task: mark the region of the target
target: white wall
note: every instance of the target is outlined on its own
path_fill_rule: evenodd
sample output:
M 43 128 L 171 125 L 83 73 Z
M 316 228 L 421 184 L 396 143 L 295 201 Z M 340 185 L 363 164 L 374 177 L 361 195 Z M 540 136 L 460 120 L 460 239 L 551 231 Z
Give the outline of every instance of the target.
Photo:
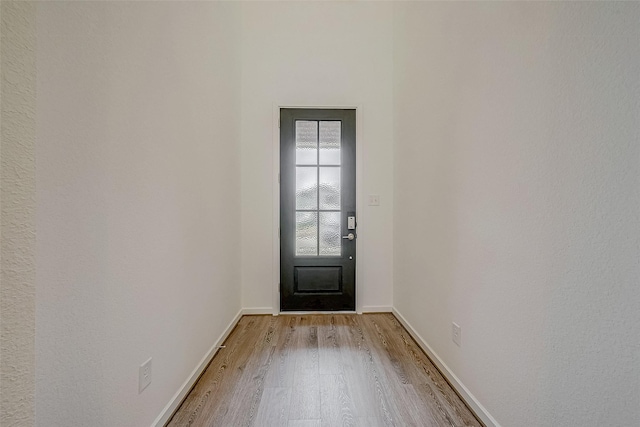
M 640 5 L 615 3 L 479 3 L 396 4 L 395 13 L 395 130 L 394 305 L 494 417 L 504 426 L 628 426 L 640 424 L 639 294 L 640 194 Z M 462 325 L 462 347 L 451 341 L 451 321 Z
M 274 136 L 274 108 L 280 106 L 359 106 L 360 132 L 357 143 L 362 156 L 360 165 L 358 196 L 361 202 L 366 194 L 380 194 L 380 206 L 373 208 L 360 203 L 358 228 L 357 307 L 390 307 L 392 303 L 392 203 L 393 197 L 392 174 L 392 7 L 391 3 L 293 2 L 243 3 L 242 30 L 242 297 L 243 307 L 278 309 L 273 298 L 279 276 L 272 257 L 277 254 L 277 217 L 274 213 L 274 202 L 277 209 L 277 169 L 273 161 L 277 153 L 277 128 Z
M 238 217 L 240 181 L 239 164 L 239 7 L 231 4 L 184 2 L 175 3 L 55 2 L 38 4 L 37 209 L 36 425 L 45 426 L 149 426 L 191 373 L 240 308 Z M 142 394 L 138 395 L 138 365 L 153 356 L 153 382 Z
M 34 5 L 26 2 L 11 2 L 3 1 L 0 6 L 1 28 L 1 79 L 0 208 L 0 369 L 0 426 L 25 426 L 33 424 L 34 417 L 35 323 L 35 284 L 36 272 L 35 249 L 35 197 L 36 73 L 35 55 L 36 43 L 36 17 Z
M 2 341 L 2 417 L 0 423 L 29 423 L 33 416 L 33 271 L 36 264 L 36 425 L 149 425 L 174 395 L 241 306 L 274 310 L 276 216 L 277 132 L 273 122 L 275 106 L 359 106 L 359 308 L 396 306 L 500 424 L 521 426 L 636 425 L 640 417 L 639 295 L 640 122 L 640 12 L 638 4 L 374 3 L 355 2 L 291 3 L 38 3 L 36 173 L 33 169 L 33 100 L 34 5 L 2 3 Z M 153 356 L 153 384 L 139 396 L 137 392 L 137 365 Z M 451 320 L 462 324 L 462 348 L 450 342 Z M 7 371 L 23 375 L 18 389 L 6 390 Z M 37 265 L 33 260 L 34 216 L 32 203 L 36 203 Z M 380 194 L 380 207 L 365 206 L 366 194 Z M 8 80 L 14 83 L 19 96 L 7 102 Z M 19 111 L 20 121 L 9 122 L 5 111 Z M 24 68 L 6 73 L 7 63 Z M 7 353 L 18 340 L 22 348 Z

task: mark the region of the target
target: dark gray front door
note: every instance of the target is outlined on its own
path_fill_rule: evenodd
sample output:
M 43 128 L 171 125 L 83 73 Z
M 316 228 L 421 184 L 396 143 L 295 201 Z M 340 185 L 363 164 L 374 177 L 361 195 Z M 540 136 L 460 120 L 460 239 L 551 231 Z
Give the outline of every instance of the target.
M 280 116 L 280 274 L 281 278 L 280 301 L 282 311 L 313 310 L 355 310 L 355 296 L 356 232 L 355 228 L 356 208 L 356 135 L 355 110 L 331 109 L 280 109 Z

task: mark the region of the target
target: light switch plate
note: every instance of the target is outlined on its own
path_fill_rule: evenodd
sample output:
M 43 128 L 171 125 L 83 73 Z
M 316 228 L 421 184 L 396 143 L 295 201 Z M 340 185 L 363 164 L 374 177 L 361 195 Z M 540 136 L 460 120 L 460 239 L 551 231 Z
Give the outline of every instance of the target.
M 139 368 L 139 394 L 148 386 L 150 385 L 152 378 L 152 358 L 150 358 L 142 364 Z
M 369 195 L 368 198 L 368 205 L 371 206 L 379 206 L 380 202 L 380 200 L 379 195 Z
M 453 322 L 452 325 L 452 339 L 455 344 L 459 346 L 461 346 L 461 328 L 457 323 Z

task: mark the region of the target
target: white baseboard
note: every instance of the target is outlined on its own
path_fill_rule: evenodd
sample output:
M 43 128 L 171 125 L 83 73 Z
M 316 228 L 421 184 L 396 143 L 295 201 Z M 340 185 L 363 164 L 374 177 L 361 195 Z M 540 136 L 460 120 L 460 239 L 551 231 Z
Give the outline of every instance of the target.
M 285 311 L 278 313 L 281 315 L 285 315 L 283 316 L 290 315 L 302 316 L 309 315 L 316 315 L 339 314 L 356 314 L 356 312 L 354 311 Z
M 232 331 L 244 314 L 244 310 L 241 309 L 235 316 L 196 367 L 190 375 L 153 423 L 151 427 L 163 427 L 178 408 L 193 386 L 199 378 L 219 349 L 218 347 L 222 344 Z
M 362 313 L 391 313 L 394 309 L 390 306 L 363 306 L 362 309 Z
M 429 345 L 416 331 L 400 313 L 394 307 L 392 312 L 413 338 L 434 363 L 440 371 L 446 378 L 474 412 L 487 427 L 500 427 L 500 425 L 490 414 L 487 410 L 475 397 Z
M 356 311 L 286 311 L 278 313 L 271 307 L 249 307 L 241 310 L 243 315 L 266 315 L 271 314 L 276 315 L 280 314 L 285 315 L 294 315 L 317 314 L 339 314 L 356 313 Z M 358 314 L 367 313 L 390 313 L 394 310 L 391 306 L 363 306 L 361 310 L 357 312 Z
M 241 311 L 242 315 L 263 315 L 274 314 L 274 311 L 272 307 L 252 307 L 248 308 L 243 308 Z

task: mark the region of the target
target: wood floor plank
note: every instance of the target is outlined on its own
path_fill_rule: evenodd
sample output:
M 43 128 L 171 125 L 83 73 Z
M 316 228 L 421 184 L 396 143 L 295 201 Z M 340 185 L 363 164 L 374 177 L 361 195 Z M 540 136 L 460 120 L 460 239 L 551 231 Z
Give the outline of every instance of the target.
M 430 363 L 424 354 L 408 336 L 403 335 L 403 331 L 399 331 L 394 329 L 385 333 L 390 343 L 385 349 L 389 354 L 390 359 L 396 359 L 396 352 L 402 354 L 403 371 L 407 376 L 408 381 L 414 386 L 414 390 L 425 398 L 425 402 L 431 416 L 437 425 L 452 426 L 456 426 L 455 421 L 442 403 L 441 391 L 442 385 L 439 378 L 435 374 L 437 371 L 434 366 Z M 372 325 L 377 322 L 381 322 L 381 318 L 375 319 L 372 318 Z M 406 355 L 411 355 L 411 358 L 407 358 Z
M 428 408 L 424 403 L 412 385 L 410 384 L 399 387 L 400 392 L 396 396 L 396 402 L 401 402 L 406 409 L 409 415 L 409 418 L 413 421 L 413 425 L 423 427 L 437 427 L 441 425 Z
M 338 327 L 336 324 L 336 319 L 334 315 L 329 315 L 323 317 L 321 322 L 318 327 L 319 368 L 320 375 L 333 374 L 341 374 L 340 359 L 340 347 L 338 341 Z
M 290 406 L 291 392 L 291 388 L 283 387 L 277 388 L 269 387 L 264 389 L 256 417 L 256 425 L 267 427 L 281 427 L 287 425 Z
M 396 345 L 391 341 L 393 338 L 382 322 L 384 318 L 382 314 L 373 314 L 368 318 L 369 322 L 363 322 L 363 326 L 367 340 L 370 344 L 375 362 L 379 368 L 380 375 L 383 380 L 382 384 L 389 398 L 389 403 L 393 411 L 397 414 L 395 419 L 401 419 L 406 426 L 430 426 L 435 424 L 434 417 L 427 412 L 417 411 L 411 400 L 417 396 L 409 382 L 406 366 L 402 362 L 403 358 Z
M 275 344 L 274 362 L 265 379 L 265 387 L 292 387 L 294 378 L 294 368 L 296 359 L 295 346 L 295 338 L 294 334 L 297 326 L 297 317 L 293 316 L 280 316 L 275 317 L 278 321 L 279 334 L 278 339 Z
M 403 355 L 410 355 L 411 359 L 406 357 L 405 364 L 409 369 L 419 369 L 422 374 L 414 381 L 420 383 L 414 389 L 419 393 L 421 389 L 427 392 L 423 398 L 434 396 L 440 413 L 444 411 L 445 425 L 466 426 L 475 426 L 480 425 L 475 416 L 459 397 L 442 375 L 423 352 L 419 348 L 404 328 L 393 315 L 388 314 L 378 321 L 388 326 L 387 334 L 394 342 L 393 348 L 404 348 Z M 410 359 L 414 363 L 408 363 Z
M 346 381 L 344 375 L 320 375 L 321 415 L 322 427 L 342 426 L 346 426 L 356 427 L 356 419 L 354 405 L 347 387 Z
M 364 319 L 361 317 L 351 317 L 347 318 L 350 323 L 349 331 L 354 338 L 357 350 L 358 360 L 364 370 L 364 379 L 363 383 L 368 384 L 371 393 L 373 393 L 374 402 L 373 407 L 361 408 L 360 414 L 368 414 L 375 413 L 385 426 L 392 426 L 396 424 L 397 417 L 389 401 L 389 395 L 385 393 L 384 387 L 380 375 L 380 371 L 374 359 L 373 354 L 367 340 L 361 323 Z M 358 382 L 355 386 L 359 386 Z
M 288 424 L 286 425 L 289 427 L 321 427 L 321 421 L 319 420 L 289 420 Z
M 271 343 L 273 331 L 268 329 L 254 345 L 251 355 L 244 367 L 241 374 L 237 380 L 237 384 L 231 401 L 231 405 L 225 411 L 224 416 L 220 413 L 214 418 L 222 420 L 220 425 L 227 425 L 248 426 L 253 425 L 264 388 L 264 380 L 273 360 L 275 348 Z
M 251 348 L 245 349 L 248 356 L 242 358 L 242 362 L 234 372 L 232 385 L 228 383 L 229 389 L 233 391 L 230 396 L 222 400 L 224 404 L 219 406 L 213 413 L 212 418 L 217 425 L 249 426 L 253 423 L 264 385 L 264 377 L 273 359 L 274 347 L 268 344 L 268 322 L 263 321 L 257 325 L 262 326 L 258 329 L 259 335 L 250 344 Z
M 339 353 L 341 370 L 346 379 L 349 390 L 353 400 L 357 417 L 362 418 L 376 415 L 379 410 L 376 400 L 375 385 L 375 378 L 369 374 L 366 364 L 366 356 L 361 347 L 358 336 L 352 323 L 346 317 L 337 317 L 336 320 L 338 341 L 340 342 L 340 346 Z
M 299 420 L 320 418 L 320 391 L 318 345 L 318 327 L 312 321 L 312 316 L 300 316 L 296 333 L 296 340 L 294 345 L 295 353 L 294 379 L 292 389 L 292 398 L 289 419 Z
M 244 316 L 240 321 L 171 420 L 168 426 L 289 426 L 293 427 L 344 426 L 411 426 L 438 427 L 481 426 L 481 424 L 393 315 L 389 314 L 331 314 L 323 315 Z
M 209 421 L 216 418 L 212 415 L 220 407 L 219 403 L 229 403 L 228 399 L 224 399 L 224 395 L 230 390 L 238 372 L 252 355 L 248 350 L 253 348 L 253 342 L 259 336 L 263 320 L 255 316 L 248 316 L 242 318 L 230 336 L 225 343 L 225 348 L 220 349 L 193 389 L 182 404 L 179 410 L 169 422 L 168 426 L 202 426 L 209 425 Z
M 356 420 L 356 426 L 359 427 L 379 427 L 383 426 L 383 424 L 378 418 L 374 417 L 358 417 Z

